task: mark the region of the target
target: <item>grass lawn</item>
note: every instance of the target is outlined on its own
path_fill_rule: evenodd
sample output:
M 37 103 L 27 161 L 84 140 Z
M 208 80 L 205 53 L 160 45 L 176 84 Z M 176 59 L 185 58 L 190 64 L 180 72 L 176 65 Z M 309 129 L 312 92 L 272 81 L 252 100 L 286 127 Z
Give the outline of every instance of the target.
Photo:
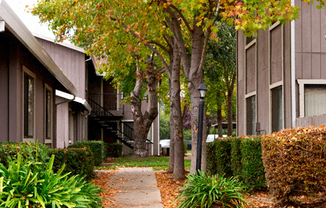
M 114 169 L 118 167 L 152 167 L 154 171 L 155 169 L 156 171 L 161 170 L 167 170 L 167 169 L 169 165 L 169 157 L 158 157 L 154 156 L 152 157 L 141 158 L 125 157 L 121 157 L 117 158 L 112 166 L 108 167 L 96 167 L 96 169 Z M 187 159 L 185 159 L 185 169 L 189 171 L 190 167 L 191 161 Z

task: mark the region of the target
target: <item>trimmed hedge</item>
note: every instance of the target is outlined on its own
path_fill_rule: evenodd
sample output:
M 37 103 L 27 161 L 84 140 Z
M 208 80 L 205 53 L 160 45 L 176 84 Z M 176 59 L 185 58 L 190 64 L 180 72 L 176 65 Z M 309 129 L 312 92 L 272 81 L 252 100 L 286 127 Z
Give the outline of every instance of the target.
M 241 142 L 242 138 L 240 137 L 233 137 L 231 143 L 231 168 L 233 176 L 237 177 L 240 179 L 242 179 L 242 174 L 241 157 Z
M 106 143 L 102 141 L 97 141 L 89 140 L 87 141 L 78 141 L 75 143 L 69 146 L 68 148 L 79 148 L 88 147 L 90 151 L 92 151 L 94 158 L 91 160 L 94 160 L 96 166 L 100 165 L 107 157 L 107 145 Z
M 217 174 L 221 175 L 225 173 L 225 177 L 230 177 L 232 176 L 231 165 L 231 143 L 232 139 L 230 138 L 219 138 L 214 141 L 215 145 L 216 163 Z
M 252 136 L 247 139 L 242 139 L 240 144 L 241 156 L 241 178 L 245 185 L 249 186 L 249 187 L 261 189 L 260 188 L 266 187 L 266 182 L 264 168 L 262 158 L 261 139 L 260 135 L 256 137 Z M 236 161 L 238 160 L 233 160 Z M 236 165 L 235 163 L 234 166 Z
M 221 175 L 224 174 L 228 177 L 234 176 L 238 178 L 249 188 L 258 188 L 266 187 L 266 180 L 264 176 L 264 167 L 262 161 L 262 156 L 260 144 L 260 137 L 250 136 L 252 137 L 236 137 L 218 138 L 213 142 L 207 144 L 207 169 L 210 174 L 217 174 Z
M 263 159 L 267 181 L 271 194 L 280 201 L 285 202 L 296 202 L 294 201 L 299 198 L 293 197 L 300 195 L 314 195 L 326 191 L 326 126 L 320 126 L 319 128 L 315 127 L 298 128 L 283 130 L 279 132 L 263 136 L 262 139 Z
M 207 154 L 207 170 L 210 175 L 215 175 L 217 174 L 216 153 L 215 142 L 210 142 L 208 143 L 207 144 L 207 150 L 206 148 Z
M 6 167 L 8 167 L 8 163 L 9 161 L 17 159 L 17 155 L 19 152 L 25 162 L 26 161 L 40 162 L 43 164 L 47 163 L 49 161 L 50 157 L 49 155 L 50 149 L 43 144 L 42 144 L 38 142 L 34 143 L 26 142 L 18 142 L 20 143 L 12 142 L 3 142 L 1 143 L 0 144 L 0 162 Z
M 86 180 L 89 180 L 95 177 L 94 170 L 94 164 L 93 153 L 87 147 L 79 148 L 75 148 L 69 147 L 71 148 L 61 149 L 53 149 L 51 153 L 55 155 L 54 166 L 53 164 L 53 169 L 55 172 L 59 171 L 63 164 L 66 164 L 66 166 L 63 172 L 63 173 L 67 173 L 71 172 L 71 175 L 78 175 L 84 176 Z
M 109 146 L 108 149 L 108 155 L 112 157 L 121 157 L 122 155 L 123 144 L 119 143 L 112 143 L 107 146 Z

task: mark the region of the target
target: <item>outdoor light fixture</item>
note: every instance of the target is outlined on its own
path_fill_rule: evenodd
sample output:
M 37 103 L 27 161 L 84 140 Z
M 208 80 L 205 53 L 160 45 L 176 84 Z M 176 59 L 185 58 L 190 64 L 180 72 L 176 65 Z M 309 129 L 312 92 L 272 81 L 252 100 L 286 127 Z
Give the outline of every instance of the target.
M 201 168 L 201 159 L 202 141 L 203 124 L 204 106 L 204 100 L 206 93 L 207 89 L 205 85 L 202 83 L 198 88 L 200 100 L 199 101 L 199 108 L 198 125 L 197 142 L 197 146 L 196 165 L 196 174 L 199 175 L 199 171 Z
M 202 83 L 199 87 L 198 89 L 199 93 L 201 99 L 204 99 L 206 94 L 207 90 L 206 86 Z

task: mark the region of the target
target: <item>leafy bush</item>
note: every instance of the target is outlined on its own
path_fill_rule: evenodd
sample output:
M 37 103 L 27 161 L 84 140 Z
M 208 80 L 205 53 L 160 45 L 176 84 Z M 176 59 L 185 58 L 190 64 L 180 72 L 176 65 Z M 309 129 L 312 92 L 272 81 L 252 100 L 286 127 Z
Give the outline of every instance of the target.
M 227 177 L 233 176 L 238 178 L 240 180 L 249 188 L 259 188 L 266 187 L 266 180 L 264 176 L 264 167 L 262 162 L 260 137 L 229 137 L 227 138 L 219 138 L 212 142 L 207 144 L 207 169 L 210 174 L 217 174 L 221 175 L 223 174 Z
M 326 128 L 322 126 L 318 128 L 316 127 L 299 128 L 283 130 L 279 132 L 268 135 L 262 136 L 263 159 L 267 181 L 271 194 L 279 200 L 284 202 L 295 201 L 296 195 L 306 195 L 315 194 L 325 191 L 326 183 Z
M 217 166 L 216 161 L 217 161 L 216 157 L 216 153 L 215 142 L 210 142 L 208 143 L 207 144 L 207 158 L 206 156 L 207 164 L 207 170 L 210 175 L 214 175 L 217 174 Z
M 38 142 L 34 143 L 26 142 L 25 143 L 21 142 L 17 143 L 13 142 L 3 142 L 1 143 L 0 144 L 0 161 L 5 167 L 9 167 L 8 166 L 9 161 L 14 160 L 17 158 L 17 154 L 20 153 L 22 157 L 30 161 L 32 161 L 37 162 L 35 161 L 41 162 L 44 164 L 49 161 L 50 157 L 49 156 L 50 149 L 43 144 L 42 144 Z
M 94 158 L 92 160 L 96 161 L 95 162 L 95 165 L 100 165 L 107 157 L 107 145 L 105 142 L 101 141 L 92 141 L 88 140 L 90 141 L 78 141 L 75 143 L 69 146 L 68 148 L 79 148 L 88 147 L 93 153 Z
M 109 156 L 114 157 L 121 157 L 122 155 L 123 144 L 119 143 L 112 143 L 110 144 L 109 145 L 108 152 Z
M 259 136 L 250 136 L 249 138 L 241 140 L 240 148 L 241 152 L 241 167 L 242 171 L 241 174 L 241 178 L 246 186 L 253 188 L 257 188 L 259 189 L 265 187 L 266 187 L 266 182 L 264 168 L 262 158 L 261 141 L 261 137 Z
M 53 172 L 52 167 L 54 160 L 54 154 L 51 158 L 45 169 L 39 162 L 27 161 L 26 162 L 18 152 L 17 160 L 9 162 L 7 169 L 3 164 L 0 164 L 0 206 L 13 208 L 20 207 L 50 207 L 54 208 L 59 207 L 89 207 L 100 208 L 102 202 L 98 195 L 100 191 L 98 187 L 86 182 L 78 176 L 68 177 L 68 174 L 62 175 L 64 169 L 64 165 L 58 173 Z
M 242 138 L 240 137 L 234 137 L 232 138 L 231 147 L 231 168 L 233 176 L 238 177 L 240 180 L 241 178 L 242 171 L 241 156 L 241 142 Z
M 198 206 L 203 207 L 210 207 L 214 203 L 220 206 L 225 207 L 243 207 L 246 202 L 242 193 L 245 190 L 241 183 L 237 179 L 232 177 L 228 178 L 225 178 L 224 175 L 220 175 L 210 176 L 203 172 L 199 170 L 199 175 L 189 174 L 184 187 L 181 188 L 181 193 L 174 202 L 181 201 L 177 208 L 194 208 Z
M 62 167 L 65 163 L 66 167 L 63 173 L 67 173 L 71 172 L 72 175 L 79 175 L 83 176 L 88 180 L 89 180 L 95 177 L 94 170 L 94 162 L 92 152 L 86 147 L 82 148 L 78 148 L 58 149 L 53 149 L 52 154 L 53 154 L 55 155 L 55 159 L 53 167 L 55 171 L 59 171 L 61 167 Z
M 228 177 L 232 176 L 231 163 L 231 142 L 230 138 L 219 138 L 215 140 L 214 140 L 216 151 L 216 164 L 217 174 L 221 174 L 219 175 L 225 174 L 226 177 Z

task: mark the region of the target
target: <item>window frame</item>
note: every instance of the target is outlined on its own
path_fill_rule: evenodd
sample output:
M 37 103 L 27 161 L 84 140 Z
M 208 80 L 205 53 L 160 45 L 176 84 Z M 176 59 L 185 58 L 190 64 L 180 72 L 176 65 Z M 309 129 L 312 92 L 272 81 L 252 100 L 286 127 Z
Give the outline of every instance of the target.
M 284 112 L 284 92 L 283 81 L 280 81 L 275 83 L 271 85 L 270 85 L 269 89 L 270 93 L 270 133 L 274 132 L 273 131 L 273 102 L 272 97 L 273 95 L 272 90 L 277 89 L 275 88 L 281 87 L 282 97 L 281 95 L 282 103 L 281 101 L 282 113 L 282 128 L 283 130 L 285 125 Z
M 54 124 L 53 119 L 54 118 L 53 115 L 54 111 L 53 104 L 53 90 L 49 85 L 45 83 L 44 86 L 44 121 L 45 119 L 44 126 L 44 140 L 45 144 L 52 144 L 53 142 L 53 134 L 54 130 L 53 125 Z M 47 115 L 47 91 L 49 91 L 51 96 L 50 104 L 51 108 L 50 115 L 50 139 L 47 138 L 47 119 L 46 121 Z
M 314 85 L 314 84 L 318 85 L 322 85 L 325 84 L 326 86 L 326 80 L 324 79 L 297 79 L 297 81 L 299 85 L 299 116 L 300 118 L 305 117 L 305 103 L 304 99 L 305 95 L 304 90 L 304 86 L 305 84 L 310 85 Z
M 248 109 L 247 100 L 248 98 L 255 97 L 255 103 L 256 101 L 255 108 L 255 121 L 254 126 L 255 124 L 254 129 L 255 129 L 253 133 L 249 135 L 253 135 L 256 135 L 257 133 L 257 117 L 258 119 L 257 114 L 257 100 L 256 91 L 249 93 L 245 95 L 245 103 L 244 101 L 245 105 L 245 134 L 248 135 L 250 134 L 248 132 L 248 124 L 247 117 L 248 119 L 248 115 L 247 111 L 248 113 L 247 107 Z
M 36 76 L 33 72 L 23 65 L 22 78 L 22 118 L 22 134 L 23 142 L 31 142 L 35 143 L 36 137 L 36 113 L 35 115 L 36 109 Z M 30 77 L 34 79 L 33 86 L 33 127 L 33 134 L 32 138 L 26 137 L 25 136 L 25 95 L 25 74 Z

